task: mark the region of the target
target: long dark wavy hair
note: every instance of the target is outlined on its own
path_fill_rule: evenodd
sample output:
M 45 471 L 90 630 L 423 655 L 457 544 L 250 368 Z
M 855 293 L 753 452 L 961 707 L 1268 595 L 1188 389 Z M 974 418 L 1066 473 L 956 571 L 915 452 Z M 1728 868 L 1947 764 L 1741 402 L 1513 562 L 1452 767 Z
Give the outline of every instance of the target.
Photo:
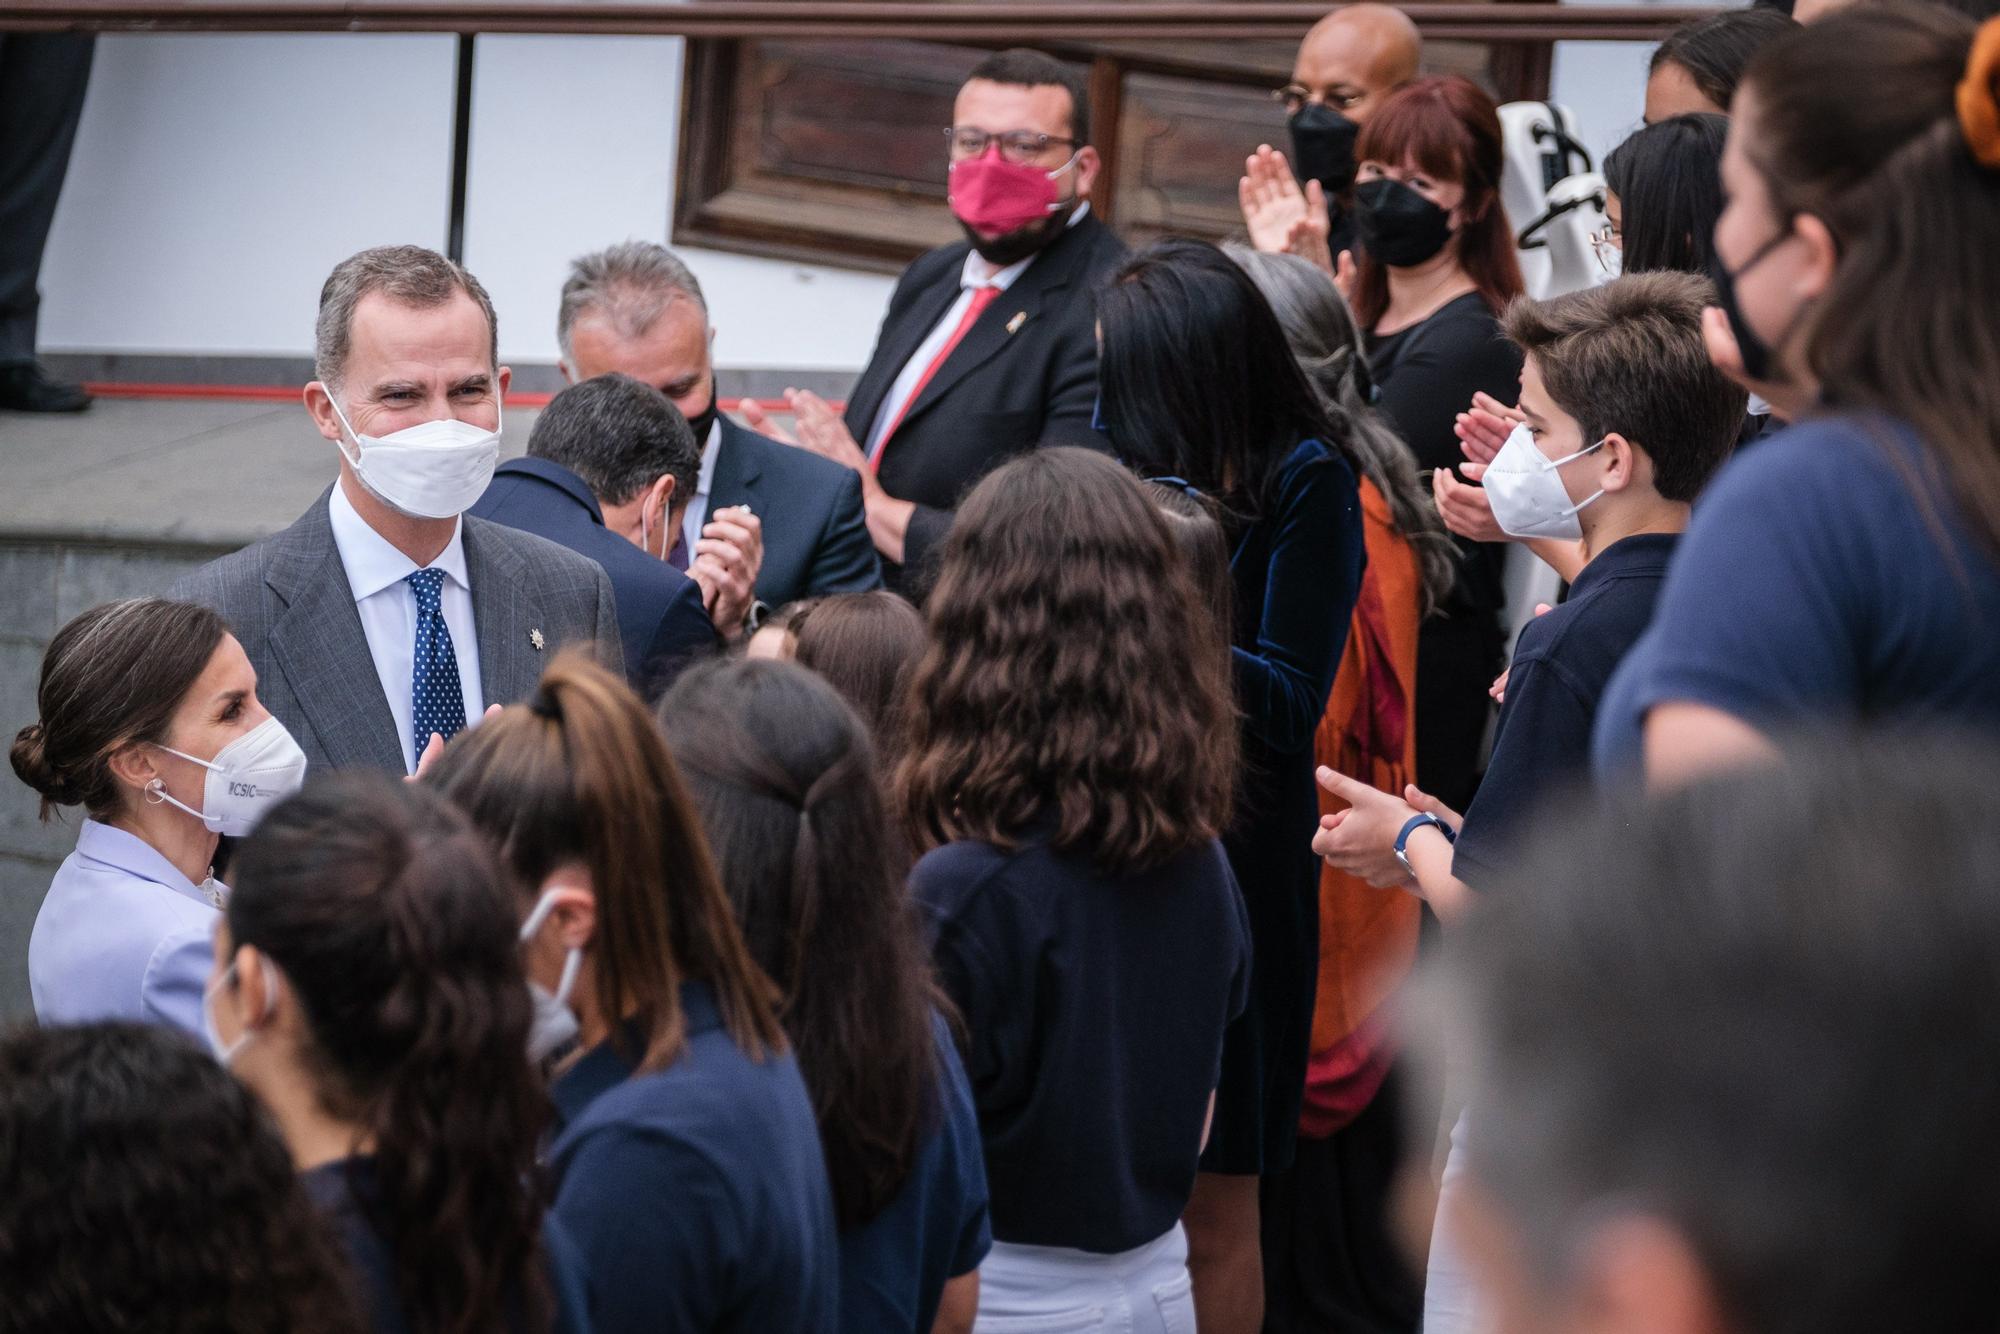
M 1345 452 L 1347 442 L 1295 362 L 1278 319 L 1252 280 L 1216 247 L 1201 241 L 1168 238 L 1128 259 L 1097 298 L 1102 341 L 1098 365 L 1101 415 L 1117 452 L 1147 476 L 1170 475 L 1184 479 L 1243 518 L 1253 518 L 1269 506 L 1279 469 L 1300 442 L 1312 437 Z
M 15 1334 L 80 1334 L 143 1330 L 159 1334 L 361 1334 L 365 1328 L 338 1245 L 298 1181 L 291 1156 L 254 1097 L 207 1054 L 176 1032 L 155 1026 L 117 1023 L 15 1030 L 0 1039 L 0 1300 L 0 1328 Z
M 1824 221 L 1841 248 L 1832 283 L 1807 316 L 1805 353 L 1814 374 L 1843 409 L 1879 411 L 1911 423 L 1929 451 L 1930 463 L 1989 551 L 2000 552 L 2000 167 L 1983 167 L 1974 156 L 1959 119 L 1953 91 L 1965 73 L 1976 26 L 1960 13 L 1921 5 L 1856 7 L 1778 38 L 1755 57 L 1743 81 L 1734 133 L 1745 133 L 1745 155 L 1764 177 L 1781 220 L 1809 213 Z
M 611 1021 L 614 1046 L 625 1045 L 627 1021 L 637 1029 L 638 1050 L 629 1052 L 640 1074 L 663 1070 L 680 1057 L 686 1036 L 679 986 L 689 979 L 709 984 L 730 1038 L 753 1060 L 785 1047 L 775 1010 L 775 989 L 751 958 L 730 910 L 690 794 L 645 706 L 624 682 L 577 651 L 565 651 L 545 671 L 536 694 L 456 738 L 426 778 L 460 806 L 495 844 L 522 887 L 538 887 L 565 864 L 587 866 L 596 907 L 596 932 L 588 948 L 598 1009 Z
M 541 1255 L 542 1192 L 538 1185 L 537 1140 L 546 1116 L 545 1091 L 526 1053 L 532 1008 L 518 953 L 516 899 L 487 846 L 461 814 L 434 792 L 378 774 L 349 771 L 320 777 L 271 812 L 240 848 L 226 920 L 233 945 L 253 947 L 273 962 L 295 995 L 308 1026 L 316 1095 L 329 1112 L 366 1128 L 371 1137 L 379 1200 L 357 1195 L 364 1213 L 394 1254 L 402 1311 L 418 1334 L 464 1334 L 507 1327 L 512 1310 L 527 1313 L 527 1328 L 548 1328 L 551 1306 Z
M 660 717 L 676 760 L 687 775 L 726 888 L 753 956 L 783 991 L 782 1017 L 814 1104 L 839 1224 L 851 1229 L 873 1219 L 900 1191 L 939 1112 L 934 1017 L 944 1004 L 903 876 L 907 861 L 889 833 L 868 728 L 830 684 L 801 666 L 783 662 L 738 660 L 709 663 L 684 675 L 662 702 Z
M 1010 847 L 1039 817 L 1053 818 L 1052 846 L 1088 854 L 1107 874 L 1152 867 L 1222 832 L 1229 820 L 1239 745 L 1229 651 L 1163 518 L 1132 475 L 1101 454 L 1073 448 L 1040 448 L 1009 463 L 980 482 L 957 512 L 928 605 L 932 642 L 912 681 L 910 746 L 897 771 L 898 803 L 921 844 L 971 838 Z M 1279 359 L 1293 366 L 1279 337 Z

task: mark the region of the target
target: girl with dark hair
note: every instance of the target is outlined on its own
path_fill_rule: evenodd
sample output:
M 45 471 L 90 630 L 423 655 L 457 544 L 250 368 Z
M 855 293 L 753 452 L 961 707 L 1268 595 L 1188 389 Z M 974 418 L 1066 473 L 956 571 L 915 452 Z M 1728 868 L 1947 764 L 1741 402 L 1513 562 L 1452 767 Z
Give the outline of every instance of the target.
M 1754 6 L 1729 10 L 1681 25 L 1663 40 L 1651 56 L 1645 94 L 1644 121 L 1649 126 L 1675 116 L 1692 113 L 1728 113 L 1741 78 L 1757 53 L 1770 42 L 1800 28 L 1791 16 L 1775 8 Z
M 379 1334 L 451 1334 L 588 1329 L 579 1265 L 561 1236 L 545 1230 L 536 1154 L 545 1108 L 541 1082 L 526 1053 L 532 1006 L 517 951 L 517 911 L 492 855 L 464 817 L 433 792 L 373 773 L 339 773 L 322 779 L 275 809 L 239 850 L 234 891 L 215 941 L 207 1020 L 216 1055 L 270 1107 L 312 1194 L 343 1236 Z
M 1318 958 L 1318 863 L 1297 844 L 1297 832 L 1314 828 L 1319 812 L 1313 769 L 1314 740 L 1344 648 L 1365 561 L 1357 478 L 1345 440 L 1300 369 L 1272 310 L 1249 276 L 1213 245 L 1166 240 L 1130 259 L 1100 296 L 1100 393 L 1113 444 L 1152 472 L 1170 472 L 1217 499 L 1232 518 L 1233 660 L 1244 760 L 1226 847 L 1249 910 L 1255 959 L 1251 1005 L 1229 1034 L 1214 1130 L 1187 1219 L 1201 1325 L 1218 1332 L 1257 1328 L 1262 1301 L 1257 1219 L 1259 1175 L 1289 1167 L 1303 1091 Z
M 549 1161 L 558 1181 L 553 1211 L 584 1256 L 599 1331 L 831 1331 L 838 1313 L 838 1260 L 830 1195 L 810 1098 L 775 1015 L 775 991 L 746 948 L 717 875 L 693 802 L 644 705 L 623 682 L 579 654 L 565 653 L 549 667 L 530 703 L 509 707 L 454 740 L 428 776 L 497 846 L 521 893 L 529 978 L 541 990 L 538 1047 L 553 1046 L 549 1025 L 568 1027 L 578 1048 L 561 1063 L 552 1088 L 558 1126 Z
M 1712 267 L 1712 232 L 1723 207 L 1720 161 L 1729 123 L 1726 115 L 1686 114 L 1659 121 L 1632 134 L 1604 159 L 1610 235 L 1603 239 L 1620 255 L 1612 272 L 1637 273 L 1662 270 L 1707 274 Z
M 198 1034 L 217 912 L 226 893 L 211 869 L 221 834 L 245 834 L 267 808 L 300 786 L 307 761 L 293 739 L 256 698 L 257 676 L 241 646 L 214 611 L 189 603 L 150 598 L 108 603 L 82 613 L 57 632 L 44 657 L 38 695 L 39 719 L 19 731 L 9 754 L 16 775 L 40 794 L 44 822 L 58 805 L 82 805 L 86 812 L 74 852 L 60 866 L 37 913 L 28 951 L 29 983 L 36 1015 L 43 1024 L 122 1019 L 165 1023 Z
M 1181 1216 L 1189 1199 L 1219 1076 L 1224 1030 L 1247 1001 L 1249 959 L 1244 908 L 1217 837 L 1227 822 L 1237 746 L 1226 649 L 1159 514 L 1130 474 L 1096 452 L 1043 447 L 1006 464 L 981 482 L 959 508 L 928 605 L 932 642 L 911 683 L 912 735 L 896 781 L 903 812 L 928 849 L 912 873 L 911 888 L 932 919 L 939 976 L 963 1020 L 962 1053 L 980 1118 L 992 1205 L 993 1249 L 980 1272 L 979 1315 L 1010 1328 L 1092 1328 L 1080 1316 L 1137 1334 L 1194 1327 Z
M 1347 294 L 1365 335 L 1382 410 L 1415 456 L 1417 467 L 1448 475 L 1461 458 L 1455 426 L 1458 410 L 1482 393 L 1509 405 L 1518 397 L 1520 355 L 1499 333 L 1498 314 L 1523 289 L 1512 233 L 1499 193 L 1504 154 L 1497 110 L 1488 95 L 1459 76 L 1431 76 L 1395 92 L 1370 119 L 1357 146 L 1362 162 L 1356 193 L 1364 245 Z M 1471 798 L 1490 712 L 1489 685 L 1502 664 L 1505 544 L 1462 542 L 1454 588 L 1420 629 L 1415 710 L 1418 780 L 1443 800 Z
M 885 770 L 894 766 L 905 728 L 904 687 L 927 642 L 922 616 L 903 596 L 879 589 L 858 593 L 831 595 L 817 600 L 792 623 L 795 660 L 821 674 L 864 719 Z
M 783 993 L 781 1013 L 815 1107 L 841 1235 L 840 1329 L 846 1334 L 916 1334 L 969 1329 L 977 1304 L 978 1266 L 991 1245 L 979 1129 L 964 1071 L 939 1013 L 941 1003 L 916 915 L 902 882 L 907 862 L 888 830 L 868 729 L 832 686 L 806 669 L 780 662 L 709 663 L 680 679 L 659 710 L 674 757 L 689 779 L 721 874 L 752 955 Z M 817 603 L 815 616 L 842 600 Z
M 0 1296 L 0 1328 L 15 1334 L 97 1334 L 141 1330 L 154 1334 L 360 1334 L 366 1327 L 347 1286 L 345 1266 L 301 1186 L 286 1148 L 249 1092 L 187 1038 L 160 1029 L 125 1023 L 19 1028 L 0 1040 Z
M 1597 722 L 1599 764 L 1631 757 L 1642 736 L 1646 768 L 1655 781 L 1679 781 L 1702 771 L 1771 754 L 1773 735 L 1815 720 L 1941 717 L 1986 736 L 2000 727 L 2000 357 L 2000 18 L 1981 26 L 1938 6 L 1847 9 L 1775 41 L 1755 59 L 1736 97 L 1721 171 L 1728 202 L 1714 233 L 1720 308 L 1706 312 L 1710 356 L 1796 425 L 1740 457 L 1711 485 L 1676 555 L 1652 627 L 1613 680 Z

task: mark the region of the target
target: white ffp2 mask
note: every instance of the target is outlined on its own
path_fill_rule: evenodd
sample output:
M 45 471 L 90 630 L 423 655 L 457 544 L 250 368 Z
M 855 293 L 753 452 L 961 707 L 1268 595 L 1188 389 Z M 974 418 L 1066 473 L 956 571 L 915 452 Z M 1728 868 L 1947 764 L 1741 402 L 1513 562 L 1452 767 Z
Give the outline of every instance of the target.
M 149 800 L 171 804 L 200 820 L 209 831 L 237 838 L 247 835 L 269 809 L 301 788 L 308 759 L 275 715 L 222 748 L 210 761 L 162 745 L 157 748 L 207 769 L 201 810 L 187 806 L 166 792 L 162 780 L 154 779 L 147 789 Z
M 1519 538 L 1539 537 L 1577 541 L 1582 535 L 1578 513 L 1604 493 L 1601 489 L 1582 501 L 1572 504 L 1558 469 L 1603 447 L 1604 440 L 1562 458 L 1550 461 L 1537 447 L 1526 423 L 1517 424 L 1480 479 L 1497 523 L 1508 535 Z
M 529 1056 L 537 1063 L 547 1059 L 575 1040 L 579 1030 L 578 1021 L 567 1003 L 583 960 L 583 950 L 575 948 L 568 951 L 557 988 L 553 994 L 531 979 L 529 985 L 534 1010 L 529 1042 Z M 533 940 L 548 919 L 555 905 L 555 886 L 543 893 L 521 929 L 519 939 L 523 944 Z
M 427 421 L 378 438 L 356 433 L 329 388 L 328 397 L 346 438 L 355 441 L 355 453 L 349 454 L 344 440 L 337 443 L 364 485 L 392 508 L 415 517 L 443 519 L 459 516 L 484 494 L 497 466 L 500 435 L 500 405 L 496 398 L 496 429 L 489 431 L 451 417 Z

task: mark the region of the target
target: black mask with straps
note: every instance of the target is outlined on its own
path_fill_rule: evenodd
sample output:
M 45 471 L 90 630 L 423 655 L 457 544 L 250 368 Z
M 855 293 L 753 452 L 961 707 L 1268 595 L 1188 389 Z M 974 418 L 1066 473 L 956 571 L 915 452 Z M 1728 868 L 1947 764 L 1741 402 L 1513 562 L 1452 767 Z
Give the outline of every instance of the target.
M 1355 146 L 1359 131 L 1357 123 L 1332 108 L 1320 103 L 1306 103 L 1288 122 L 1293 149 L 1292 166 L 1299 181 L 1318 180 L 1329 198 L 1343 193 L 1352 185 L 1357 169 Z
M 1450 240 L 1452 231 L 1449 212 L 1401 181 L 1384 177 L 1365 182 L 1355 188 L 1355 227 L 1362 244 L 1379 263 L 1395 267 L 1412 267 L 1434 258 Z

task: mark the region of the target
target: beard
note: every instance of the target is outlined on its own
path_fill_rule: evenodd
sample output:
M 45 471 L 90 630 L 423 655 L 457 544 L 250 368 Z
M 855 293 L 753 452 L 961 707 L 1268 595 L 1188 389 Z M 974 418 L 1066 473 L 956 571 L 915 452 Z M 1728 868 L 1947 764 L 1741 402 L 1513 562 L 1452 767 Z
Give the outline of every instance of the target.
M 991 238 L 983 237 L 960 219 L 959 224 L 973 250 L 989 263 L 1001 269 L 1037 254 L 1061 236 L 1080 201 L 1072 197 L 1056 212 L 1041 220 Z

